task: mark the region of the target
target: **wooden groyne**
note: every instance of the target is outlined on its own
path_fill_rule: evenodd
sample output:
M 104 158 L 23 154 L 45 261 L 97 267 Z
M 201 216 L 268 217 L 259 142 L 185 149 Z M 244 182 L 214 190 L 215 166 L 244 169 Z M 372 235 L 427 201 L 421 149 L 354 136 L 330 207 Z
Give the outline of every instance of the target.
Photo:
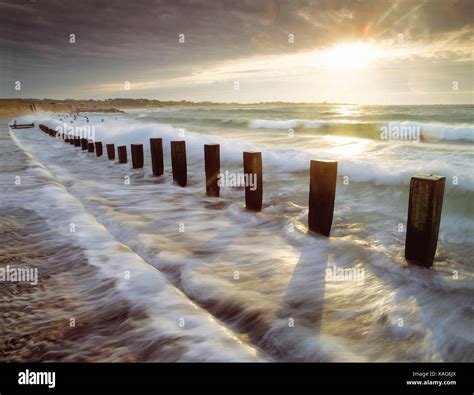
M 263 195 L 263 176 L 262 157 L 260 152 L 243 152 L 243 161 L 245 188 L 245 200 L 246 208 L 253 211 L 260 211 L 262 207 Z
M 208 196 L 215 197 L 219 197 L 220 193 L 220 187 L 218 181 L 218 177 L 220 173 L 220 145 L 216 144 L 210 145 L 206 144 L 204 147 L 204 160 L 205 166 L 206 188 L 206 192 Z
M 107 155 L 109 160 L 115 160 L 115 145 L 113 144 L 106 144 Z
M 163 147 L 161 138 L 150 138 L 150 149 L 152 165 L 152 171 L 155 176 L 161 176 L 164 172 L 164 166 Z
M 187 171 L 186 148 L 185 141 L 171 141 L 171 158 L 173 179 L 176 183 L 182 187 L 185 187 L 187 184 Z
M 415 175 L 410 182 L 405 253 L 407 262 L 431 268 L 435 257 L 440 226 L 445 184 L 445 177 L 433 175 Z M 311 160 L 310 165 L 309 195 L 308 206 L 308 230 L 329 238 L 332 225 L 336 196 L 337 173 L 338 161 L 322 160 Z M 247 209 L 253 211 L 261 211 L 263 202 L 263 173 L 262 156 L 260 152 L 243 152 L 243 178 L 245 182 L 245 204 Z M 219 178 L 220 174 L 220 145 L 207 143 L 204 147 L 204 166 L 206 194 L 211 197 L 220 197 Z M 187 185 L 186 141 L 170 141 L 173 181 L 182 187 Z M 71 137 L 39 124 L 40 130 L 53 137 L 61 137 L 67 142 L 90 152 L 96 152 L 97 157 L 102 156 L 102 142 L 91 142 L 84 138 Z M 150 150 L 152 171 L 155 176 L 161 176 L 164 172 L 163 144 L 161 138 L 150 138 Z M 142 144 L 131 144 L 132 165 L 134 169 L 144 168 L 144 149 Z M 123 164 L 127 163 L 127 146 L 117 146 L 118 163 Z M 106 144 L 108 160 L 115 160 L 115 144 Z
M 127 163 L 127 150 L 126 146 L 118 146 L 117 149 L 119 161 L 121 164 Z
M 332 224 L 336 192 L 337 172 L 337 161 L 312 160 L 310 164 L 310 185 L 308 209 L 308 225 L 310 230 L 317 233 L 329 237 Z
M 95 142 L 95 146 L 96 156 L 98 157 L 102 156 L 103 152 L 103 149 L 102 142 Z
M 131 144 L 132 165 L 134 169 L 143 168 L 144 162 L 144 158 L 143 145 L 141 144 Z
M 429 175 L 418 175 L 411 178 L 410 187 L 407 226 L 405 249 L 405 257 L 407 261 L 430 267 L 433 263 L 436 251 L 438 238 L 445 185 L 445 177 Z
M 83 150 L 87 150 L 87 146 L 88 142 L 86 138 L 81 138 L 81 149 Z

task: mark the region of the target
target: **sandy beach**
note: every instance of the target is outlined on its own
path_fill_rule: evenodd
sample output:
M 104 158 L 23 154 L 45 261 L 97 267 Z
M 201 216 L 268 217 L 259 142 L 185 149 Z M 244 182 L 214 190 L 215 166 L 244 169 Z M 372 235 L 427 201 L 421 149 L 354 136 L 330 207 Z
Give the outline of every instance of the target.
M 247 346 L 242 347 L 239 340 L 218 324 L 211 323 L 206 319 L 194 329 L 184 332 L 179 328 L 179 319 L 155 321 L 161 312 L 173 309 L 192 321 L 196 315 L 205 317 L 206 313 L 198 310 L 177 292 L 155 269 L 146 267 L 138 256 L 107 233 L 97 229 L 98 225 L 77 201 L 66 194 L 61 202 L 62 207 L 54 217 L 62 223 L 59 227 L 51 224 L 51 219 L 40 213 L 49 205 L 58 207 L 51 194 L 58 186 L 45 169 L 40 167 L 13 142 L 7 130 L 7 123 L 3 121 L 1 127 L 0 150 L 3 158 L 8 158 L 8 165 L 2 165 L 2 196 L 0 230 L 2 241 L 1 266 L 3 270 L 18 270 L 33 268 L 38 271 L 38 282 L 34 284 L 11 280 L 3 282 L 0 292 L 3 301 L 0 313 L 3 334 L 0 344 L 4 362 L 31 362 L 64 361 L 72 362 L 99 361 L 132 362 L 159 361 L 163 362 L 207 360 L 218 360 L 207 349 L 219 348 L 218 343 L 223 342 L 228 350 L 222 355 L 232 360 L 258 360 L 258 352 Z M 95 244 L 97 249 L 91 249 L 90 243 L 80 246 L 81 242 L 67 235 L 72 220 L 82 227 L 89 226 L 88 236 L 96 241 L 101 239 L 105 247 Z M 19 201 L 25 193 L 45 194 L 35 202 L 25 205 Z M 154 288 L 144 289 L 140 279 L 144 276 L 151 280 Z M 140 289 L 142 303 L 131 302 L 129 293 L 135 294 Z M 116 251 L 112 259 L 103 258 L 103 247 Z M 211 339 L 200 339 L 199 332 L 214 333 Z M 104 274 L 98 265 L 106 265 L 109 259 L 109 272 Z M 21 175 L 21 185 L 14 185 L 15 175 Z M 64 186 L 60 186 L 58 196 L 65 193 Z M 135 283 L 130 287 L 124 286 L 124 282 Z M 154 304 L 157 297 L 163 301 Z M 83 217 L 81 221 L 77 222 L 78 215 Z M 170 326 L 177 328 L 170 332 Z

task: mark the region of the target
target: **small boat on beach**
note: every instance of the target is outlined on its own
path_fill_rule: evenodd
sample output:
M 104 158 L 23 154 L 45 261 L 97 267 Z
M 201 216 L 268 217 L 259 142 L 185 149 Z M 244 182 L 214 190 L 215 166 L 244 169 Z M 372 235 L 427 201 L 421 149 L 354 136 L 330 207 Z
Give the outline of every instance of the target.
M 16 121 L 13 125 L 9 125 L 10 128 L 15 129 L 21 129 L 32 128 L 36 125 L 34 123 L 26 124 L 16 124 Z

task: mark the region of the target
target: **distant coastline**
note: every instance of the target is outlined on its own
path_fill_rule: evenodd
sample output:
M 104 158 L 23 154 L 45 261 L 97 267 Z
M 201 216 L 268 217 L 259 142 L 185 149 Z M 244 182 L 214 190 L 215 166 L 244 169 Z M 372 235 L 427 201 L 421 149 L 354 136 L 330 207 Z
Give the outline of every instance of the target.
M 237 103 L 193 102 L 184 100 L 180 101 L 166 101 L 143 99 L 136 99 L 116 98 L 118 99 L 96 100 L 83 100 L 67 99 L 63 100 L 47 99 L 0 99 L 0 119 L 13 117 L 30 114 L 36 112 L 117 112 L 121 112 L 126 109 L 152 109 L 169 107 L 172 108 L 195 107 L 221 107 L 219 108 L 242 106 L 304 106 L 344 104 L 344 103 L 297 103 L 273 102 L 247 103 L 249 104 Z
M 138 99 L 120 98 L 101 100 L 97 100 L 91 99 L 87 100 L 67 99 L 62 100 L 50 99 L 26 99 L 4 98 L 0 100 L 0 119 L 9 118 L 39 112 L 120 112 L 127 109 L 146 109 L 169 108 L 200 107 L 211 107 L 215 108 L 238 107 L 291 106 L 299 107 L 312 106 L 357 105 L 352 103 L 311 102 L 284 102 L 280 101 L 249 103 L 240 103 L 234 102 L 226 103 L 206 101 L 200 102 L 194 102 L 185 100 L 179 101 L 166 101 L 146 99 Z M 444 106 L 448 107 L 457 106 L 474 106 L 474 104 L 458 104 L 454 105 L 446 104 L 440 104 L 412 105 L 415 106 Z M 384 106 L 383 104 L 377 105 L 367 104 L 364 106 Z

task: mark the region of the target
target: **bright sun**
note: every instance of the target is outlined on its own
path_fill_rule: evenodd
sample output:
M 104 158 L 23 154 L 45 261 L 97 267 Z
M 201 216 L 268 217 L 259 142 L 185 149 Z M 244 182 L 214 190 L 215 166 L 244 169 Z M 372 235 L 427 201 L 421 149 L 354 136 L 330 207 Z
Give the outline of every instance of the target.
M 368 43 L 349 43 L 347 44 L 340 44 L 326 50 L 322 51 L 320 60 L 323 65 L 330 69 L 337 70 L 353 70 L 366 68 L 377 58 L 378 54 L 377 48 L 373 45 Z

